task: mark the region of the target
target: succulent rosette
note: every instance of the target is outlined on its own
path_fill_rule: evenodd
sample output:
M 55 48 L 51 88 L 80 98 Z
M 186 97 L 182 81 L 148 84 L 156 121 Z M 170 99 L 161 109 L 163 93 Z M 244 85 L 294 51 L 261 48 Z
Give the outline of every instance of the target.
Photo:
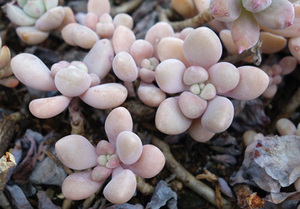
M 227 62 L 218 62 L 222 54 L 222 45 L 217 35 L 210 29 L 206 27 L 199 27 L 189 33 L 184 40 L 173 37 L 168 37 L 162 38 L 157 47 L 157 53 L 158 57 L 161 61 L 157 66 L 155 70 L 155 80 L 160 90 L 170 95 L 175 95 L 162 101 L 158 107 L 155 118 L 156 127 L 163 133 L 171 135 L 182 133 L 188 129 L 190 134 L 196 141 L 204 142 L 210 139 L 215 133 L 219 133 L 225 131 L 230 126 L 233 119 L 234 112 L 233 103 L 226 97 L 229 97 L 240 100 L 248 100 L 253 99 L 261 95 L 267 87 L 269 83 L 269 78 L 265 72 L 258 68 L 253 66 L 244 66 L 236 67 L 232 64 Z M 161 47 L 161 43 L 169 48 Z M 176 51 L 174 45 L 178 45 Z M 181 58 L 177 54 L 182 54 Z
M 64 180 L 62 187 L 62 191 L 65 197 L 74 200 L 78 200 L 87 198 L 98 190 L 109 176 L 112 174 L 112 178 L 105 187 L 103 193 L 106 199 L 115 204 L 121 204 L 126 202 L 132 198 L 136 190 L 136 174 L 144 178 L 151 178 L 158 174 L 164 166 L 165 160 L 163 153 L 156 147 L 152 145 L 143 145 L 139 136 L 132 132 L 132 128 L 133 124 L 131 116 L 127 109 L 119 107 L 110 112 L 105 122 L 105 131 L 109 141 L 103 140 L 99 141 L 96 148 L 84 137 L 79 135 L 71 135 L 64 137 L 57 142 L 55 146 L 56 151 L 59 158 L 65 165 L 72 169 L 81 170 L 92 168 L 93 170 L 77 172 L 70 175 Z
M 210 3 L 210 11 L 214 18 L 220 21 L 224 22 L 231 23 L 231 31 L 233 40 L 238 49 L 239 54 L 240 53 L 245 50 L 250 48 L 256 44 L 259 39 L 259 35 L 260 27 L 266 28 L 274 30 L 281 30 L 286 28 L 292 25 L 295 17 L 295 12 L 293 4 L 287 0 L 218 0 L 212 0 Z
M 78 97 L 87 104 L 95 108 L 102 109 L 107 109 L 114 108 L 122 104 L 127 99 L 127 89 L 122 85 L 118 83 L 108 83 L 100 84 L 100 81 L 108 72 L 106 68 L 110 69 L 111 65 L 110 61 L 103 62 L 101 66 L 95 66 L 93 61 L 91 65 L 87 65 L 83 62 L 77 61 L 70 62 L 62 61 L 51 66 L 51 72 L 48 68 L 39 58 L 34 55 L 26 53 L 21 53 L 14 57 L 11 62 L 11 67 L 14 74 L 22 83 L 29 87 L 43 91 L 53 91 L 57 90 L 62 94 L 60 95 L 51 97 L 35 99 L 30 102 L 29 107 L 30 110 L 33 115 L 39 118 L 48 118 L 56 116 L 63 111 L 69 104 L 73 97 Z M 107 56 L 111 56 L 109 52 L 102 52 L 107 55 L 100 58 L 96 57 L 92 54 L 87 54 L 86 59 L 91 61 L 95 58 L 100 61 Z M 107 42 L 109 47 L 109 42 Z
M 18 26 L 16 30 L 18 36 L 27 44 L 31 45 L 38 44 L 44 41 L 49 35 L 49 31 L 57 28 L 63 24 L 75 21 L 73 13 L 71 9 L 67 7 L 58 6 L 59 0 L 18 0 L 17 3 L 13 2 L 7 3 L 5 8 L 7 15 L 11 22 Z

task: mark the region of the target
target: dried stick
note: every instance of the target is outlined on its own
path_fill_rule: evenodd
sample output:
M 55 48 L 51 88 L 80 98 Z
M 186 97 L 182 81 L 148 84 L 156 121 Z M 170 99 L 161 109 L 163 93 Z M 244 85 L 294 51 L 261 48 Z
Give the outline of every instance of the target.
M 159 13 L 159 20 L 162 21 L 168 22 L 173 28 L 175 31 L 179 31 L 187 27 L 191 27 L 195 28 L 203 25 L 206 23 L 207 23 L 213 19 L 213 17 L 210 13 L 208 9 L 197 15 L 191 18 L 180 21 L 176 21 L 172 22 L 168 20 L 167 13 L 168 10 L 158 7 Z
M 176 160 L 173 156 L 168 145 L 164 142 L 157 138 L 153 136 L 152 139 L 152 143 L 162 150 L 166 159 L 166 165 L 167 167 L 171 172 L 176 174 L 176 178 L 181 181 L 189 188 L 215 206 L 218 207 L 217 201 L 217 197 L 215 191 L 208 186 L 202 182 L 198 180 L 181 165 Z M 223 208 L 226 209 L 232 208 L 232 206 L 230 202 L 223 198 L 222 197 Z
M 125 2 L 120 5 L 121 6 L 112 7 L 111 10 L 110 14 L 113 16 L 117 15 L 115 14 L 124 13 L 129 13 L 136 9 L 142 2 L 142 0 L 130 0 L 132 1 Z
M 222 61 L 229 62 L 233 64 L 237 63 L 247 58 L 248 57 L 253 56 L 253 64 L 256 64 L 254 65 L 259 66 L 262 60 L 261 53 L 261 51 L 262 41 L 259 40 L 256 44 L 256 45 L 249 49 L 244 51 L 240 54 L 231 55 L 222 60 Z
M 151 185 L 145 182 L 143 178 L 139 176 L 136 176 L 137 184 L 137 190 L 141 192 L 141 193 L 145 195 L 149 195 L 153 193 L 154 191 L 154 187 Z
M 4 117 L 3 120 L 0 125 L 0 156 L 3 156 L 5 153 L 9 145 L 9 144 L 13 138 L 16 122 L 20 121 L 22 117 L 21 113 L 20 112 L 16 112 Z
M 71 134 L 85 135 L 84 134 L 84 118 L 82 114 L 81 113 L 79 103 L 80 101 L 78 97 L 76 97 L 71 100 L 71 101 L 68 108 L 69 109 L 69 113 L 70 121 L 72 129 Z

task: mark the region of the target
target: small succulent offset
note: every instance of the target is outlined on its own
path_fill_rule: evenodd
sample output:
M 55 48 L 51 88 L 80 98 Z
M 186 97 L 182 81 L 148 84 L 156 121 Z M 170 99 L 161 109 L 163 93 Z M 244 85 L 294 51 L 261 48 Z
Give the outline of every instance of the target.
M 71 9 L 67 7 L 58 6 L 59 0 L 18 0 L 15 6 L 15 1 L 6 4 L 5 9 L 7 16 L 10 20 L 10 21 L 18 26 L 16 30 L 17 34 L 21 40 L 27 44 L 32 45 L 38 44 L 44 41 L 49 35 L 49 31 L 57 28 L 63 24 L 67 24 L 69 22 L 73 22 L 75 21 L 73 13 Z
M 7 46 L 3 46 L 2 48 L 2 40 L 0 37 L 0 49 L 1 47 L 0 54 L 0 85 L 1 85 L 12 88 L 17 86 L 19 83 L 19 82 L 13 75 L 13 73 L 10 66 L 11 56 L 9 48 Z
M 117 14 L 113 19 L 109 13 L 110 11 L 110 4 L 108 0 L 89 0 L 87 6 L 88 14 L 80 13 L 76 14 L 76 18 L 79 23 L 72 23 L 65 26 L 62 30 L 62 38 L 70 45 L 75 46 L 79 46 L 83 48 L 88 49 L 92 48 L 95 43 L 100 39 L 112 39 L 114 46 L 115 53 L 121 52 L 117 48 L 124 43 L 123 41 L 125 37 L 128 42 L 131 43 L 133 38 L 135 41 L 135 35 L 131 30 L 133 26 L 133 20 L 131 16 L 127 14 L 123 13 Z
M 281 83 L 282 79 L 282 76 L 292 73 L 296 68 L 297 64 L 297 60 L 295 57 L 291 56 L 285 56 L 280 60 L 278 64 L 274 64 L 270 66 L 268 65 L 263 65 L 261 68 L 266 72 L 269 77 L 270 82 L 269 83 L 268 87 L 266 89 L 263 94 L 264 97 L 267 98 L 271 99 L 276 93 L 277 92 L 278 84 Z
M 56 152 L 60 160 L 67 166 L 72 169 L 81 170 L 90 168 L 94 169 L 87 171 L 82 171 L 71 174 L 64 181 L 62 187 L 62 191 L 65 197 L 74 200 L 85 199 L 97 191 L 112 173 L 112 178 L 105 187 L 103 193 L 106 199 L 115 204 L 122 204 L 130 200 L 136 191 L 136 179 L 135 174 L 144 178 L 151 178 L 158 174 L 164 166 L 165 160 L 163 153 L 158 148 L 153 145 L 143 145 L 139 136 L 132 132 L 133 122 L 130 114 L 126 108 L 119 107 L 112 110 L 107 117 L 105 124 L 105 131 L 109 141 L 103 140 L 99 141 L 96 148 L 84 137 L 79 135 L 71 135 L 61 138 L 55 145 Z
M 58 90 L 62 95 L 52 97 L 36 99 L 30 102 L 29 107 L 30 110 L 33 115 L 39 118 L 48 118 L 56 116 L 64 110 L 69 104 L 73 97 L 80 97 L 81 100 L 93 107 L 101 109 L 108 109 L 116 107 L 122 104 L 127 97 L 127 90 L 123 85 L 116 83 L 110 83 L 100 84 L 100 78 L 97 72 L 89 72 L 89 67 L 84 62 L 76 61 L 70 62 L 62 61 L 51 66 L 51 72 L 46 65 L 37 57 L 34 55 L 26 53 L 21 53 L 14 57 L 11 62 L 11 68 L 16 77 L 24 84 L 29 87 L 43 91 L 53 91 Z M 102 70 L 101 66 L 99 69 Z
M 285 0 L 217 0 L 212 0 L 210 3 L 210 11 L 214 18 L 222 22 L 231 23 L 231 31 L 233 40 L 237 47 L 239 53 L 254 46 L 258 42 L 259 38 L 260 25 L 265 28 L 273 29 L 278 30 L 284 29 L 292 25 L 295 17 L 295 12 L 294 7 L 291 1 Z

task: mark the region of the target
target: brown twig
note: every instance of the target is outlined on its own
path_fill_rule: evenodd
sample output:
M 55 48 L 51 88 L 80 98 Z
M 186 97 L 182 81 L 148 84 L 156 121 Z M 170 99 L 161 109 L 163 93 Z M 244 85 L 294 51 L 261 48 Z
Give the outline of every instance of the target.
M 195 28 L 203 25 L 206 23 L 207 23 L 213 19 L 213 18 L 208 9 L 197 15 L 191 18 L 180 21 L 173 21 L 175 22 L 169 21 L 167 13 L 168 10 L 158 7 L 159 13 L 159 20 L 162 21 L 168 22 L 173 28 L 175 31 L 179 31 L 187 27 L 191 27 Z
M 261 53 L 261 51 L 262 41 L 259 40 L 256 44 L 256 45 L 249 49 L 244 51 L 240 54 L 231 55 L 222 60 L 222 61 L 227 62 L 229 62 L 233 64 L 237 63 L 251 56 L 253 56 L 253 64 L 256 64 L 254 65 L 259 66 L 262 60 Z
M 79 103 L 80 101 L 78 97 L 76 97 L 71 100 L 71 101 L 68 108 L 69 109 L 69 113 L 70 121 L 72 129 L 71 134 L 75 134 L 84 135 L 84 118 L 82 114 L 81 113 Z
M 130 0 L 132 1 L 128 1 L 121 4 L 120 6 L 112 7 L 111 10 L 110 14 L 113 16 L 117 15 L 115 14 L 124 13 L 129 13 L 135 10 L 142 2 L 142 0 Z
M 22 116 L 23 115 L 19 112 L 15 112 L 17 113 L 13 113 L 7 116 L 4 116 L 3 120 L 0 125 L 0 156 L 3 156 L 5 153 L 9 145 L 9 144 L 13 138 L 15 131 L 15 126 L 17 122 L 21 120 Z
M 139 176 L 136 176 L 137 184 L 137 190 L 141 192 L 141 193 L 145 195 L 149 195 L 153 193 L 154 191 L 154 187 L 151 185 L 145 182 L 143 178 Z
M 157 138 L 158 137 L 153 136 L 152 139 L 152 143 L 162 150 L 166 159 L 166 165 L 167 167 L 171 172 L 176 174 L 176 178 L 184 183 L 185 187 L 186 186 L 215 206 L 218 207 L 217 201 L 217 197 L 215 191 L 208 186 L 202 182 L 198 180 L 190 173 L 179 163 L 176 160 L 173 156 L 168 145 L 164 142 Z M 227 200 L 223 198 L 222 197 L 223 208 L 226 209 L 232 208 L 232 207 L 231 203 Z
M 198 180 L 201 179 L 206 179 L 208 181 L 215 183 L 215 190 L 217 198 L 217 204 L 219 209 L 222 209 L 223 208 L 222 199 L 220 188 L 220 184 L 217 176 L 207 170 L 205 170 L 205 174 L 200 174 L 196 176 L 197 181 Z

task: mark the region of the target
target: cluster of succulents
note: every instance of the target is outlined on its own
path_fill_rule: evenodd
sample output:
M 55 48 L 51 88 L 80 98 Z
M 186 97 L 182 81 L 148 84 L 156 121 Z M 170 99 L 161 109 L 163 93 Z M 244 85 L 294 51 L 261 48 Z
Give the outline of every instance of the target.
M 228 0 L 224 1 L 220 0 L 212 0 L 210 3 L 210 9 L 211 13 L 217 20 L 228 23 L 232 23 L 231 26 L 231 30 L 232 38 L 240 53 L 247 49 L 248 49 L 255 45 L 259 39 L 260 24 L 265 28 L 269 28 L 274 30 L 278 30 L 286 28 L 292 25 L 295 15 L 295 11 L 293 5 L 290 1 L 286 0 L 256 0 L 258 1 L 248 0 L 239 1 L 233 0 Z
M 229 128 L 234 118 L 234 106 L 230 99 L 243 100 L 251 100 L 263 95 L 268 98 L 274 97 L 282 76 L 292 72 L 299 61 L 300 44 L 299 37 L 289 39 L 289 48 L 292 55 L 282 58 L 279 63 L 270 66 L 265 65 L 260 68 L 249 64 L 237 66 L 229 62 L 220 61 L 223 53 L 222 41 L 227 51 L 232 54 L 240 53 L 254 46 L 259 40 L 263 40 L 262 53 L 272 54 L 281 50 L 287 45 L 287 39 L 271 32 L 260 31 L 261 27 L 273 30 L 286 29 L 285 36 L 290 37 L 288 29 L 293 23 L 295 17 L 296 3 L 288 0 L 212 0 L 203 7 L 209 7 L 212 16 L 219 21 L 231 23 L 230 27 L 216 32 L 205 26 L 185 29 L 177 33 L 167 22 L 158 22 L 147 31 L 144 39 L 137 39 L 132 29 L 134 20 L 127 14 L 110 15 L 110 5 L 108 0 L 89 0 L 86 14 L 76 14 L 77 23 L 71 8 L 58 6 L 58 1 L 42 0 L 18 0 L 16 5 L 10 2 L 6 6 L 7 17 L 17 26 L 16 30 L 19 37 L 27 44 L 37 44 L 46 40 L 51 30 L 57 29 L 61 30 L 62 39 L 71 46 L 78 46 L 87 50 L 86 56 L 79 61 L 61 61 L 52 65 L 50 70 L 37 56 L 27 53 L 18 54 L 10 60 L 10 53 L 6 46 L 2 47 L 0 54 L 0 84 L 11 87 L 16 86 L 19 81 L 28 87 L 42 91 L 57 91 L 56 95 L 51 97 L 35 99 L 30 102 L 29 110 L 36 117 L 44 119 L 53 117 L 64 111 L 74 97 L 78 97 L 87 104 L 98 109 L 113 109 L 106 118 L 105 129 L 108 140 L 100 140 L 95 148 L 84 136 L 74 134 L 61 138 L 55 146 L 58 157 L 68 167 L 75 170 L 86 170 L 71 174 L 65 180 L 62 186 L 64 197 L 76 200 L 85 199 L 97 191 L 112 174 L 111 179 L 104 189 L 105 198 L 115 204 L 125 203 L 134 195 L 136 188 L 136 175 L 146 178 L 152 178 L 163 169 L 165 162 L 164 154 L 154 145 L 143 145 L 141 139 L 133 132 L 133 123 L 130 113 L 123 107 L 119 107 L 126 99 L 129 92 L 125 84 L 140 81 L 137 90 L 138 98 L 146 105 L 157 108 L 155 119 L 156 129 L 167 135 L 176 135 L 188 131 L 191 137 L 199 142 L 205 142 L 211 139 L 215 134 L 223 132 Z M 110 73 L 110 69 L 122 83 L 100 83 Z M 187 18 L 198 13 L 191 1 L 186 1 L 193 13 L 187 13 L 182 10 L 182 15 Z M 172 4 L 180 4 L 174 0 Z M 12 72 L 17 79 L 11 77 Z M 276 41 L 276 46 L 272 46 Z

